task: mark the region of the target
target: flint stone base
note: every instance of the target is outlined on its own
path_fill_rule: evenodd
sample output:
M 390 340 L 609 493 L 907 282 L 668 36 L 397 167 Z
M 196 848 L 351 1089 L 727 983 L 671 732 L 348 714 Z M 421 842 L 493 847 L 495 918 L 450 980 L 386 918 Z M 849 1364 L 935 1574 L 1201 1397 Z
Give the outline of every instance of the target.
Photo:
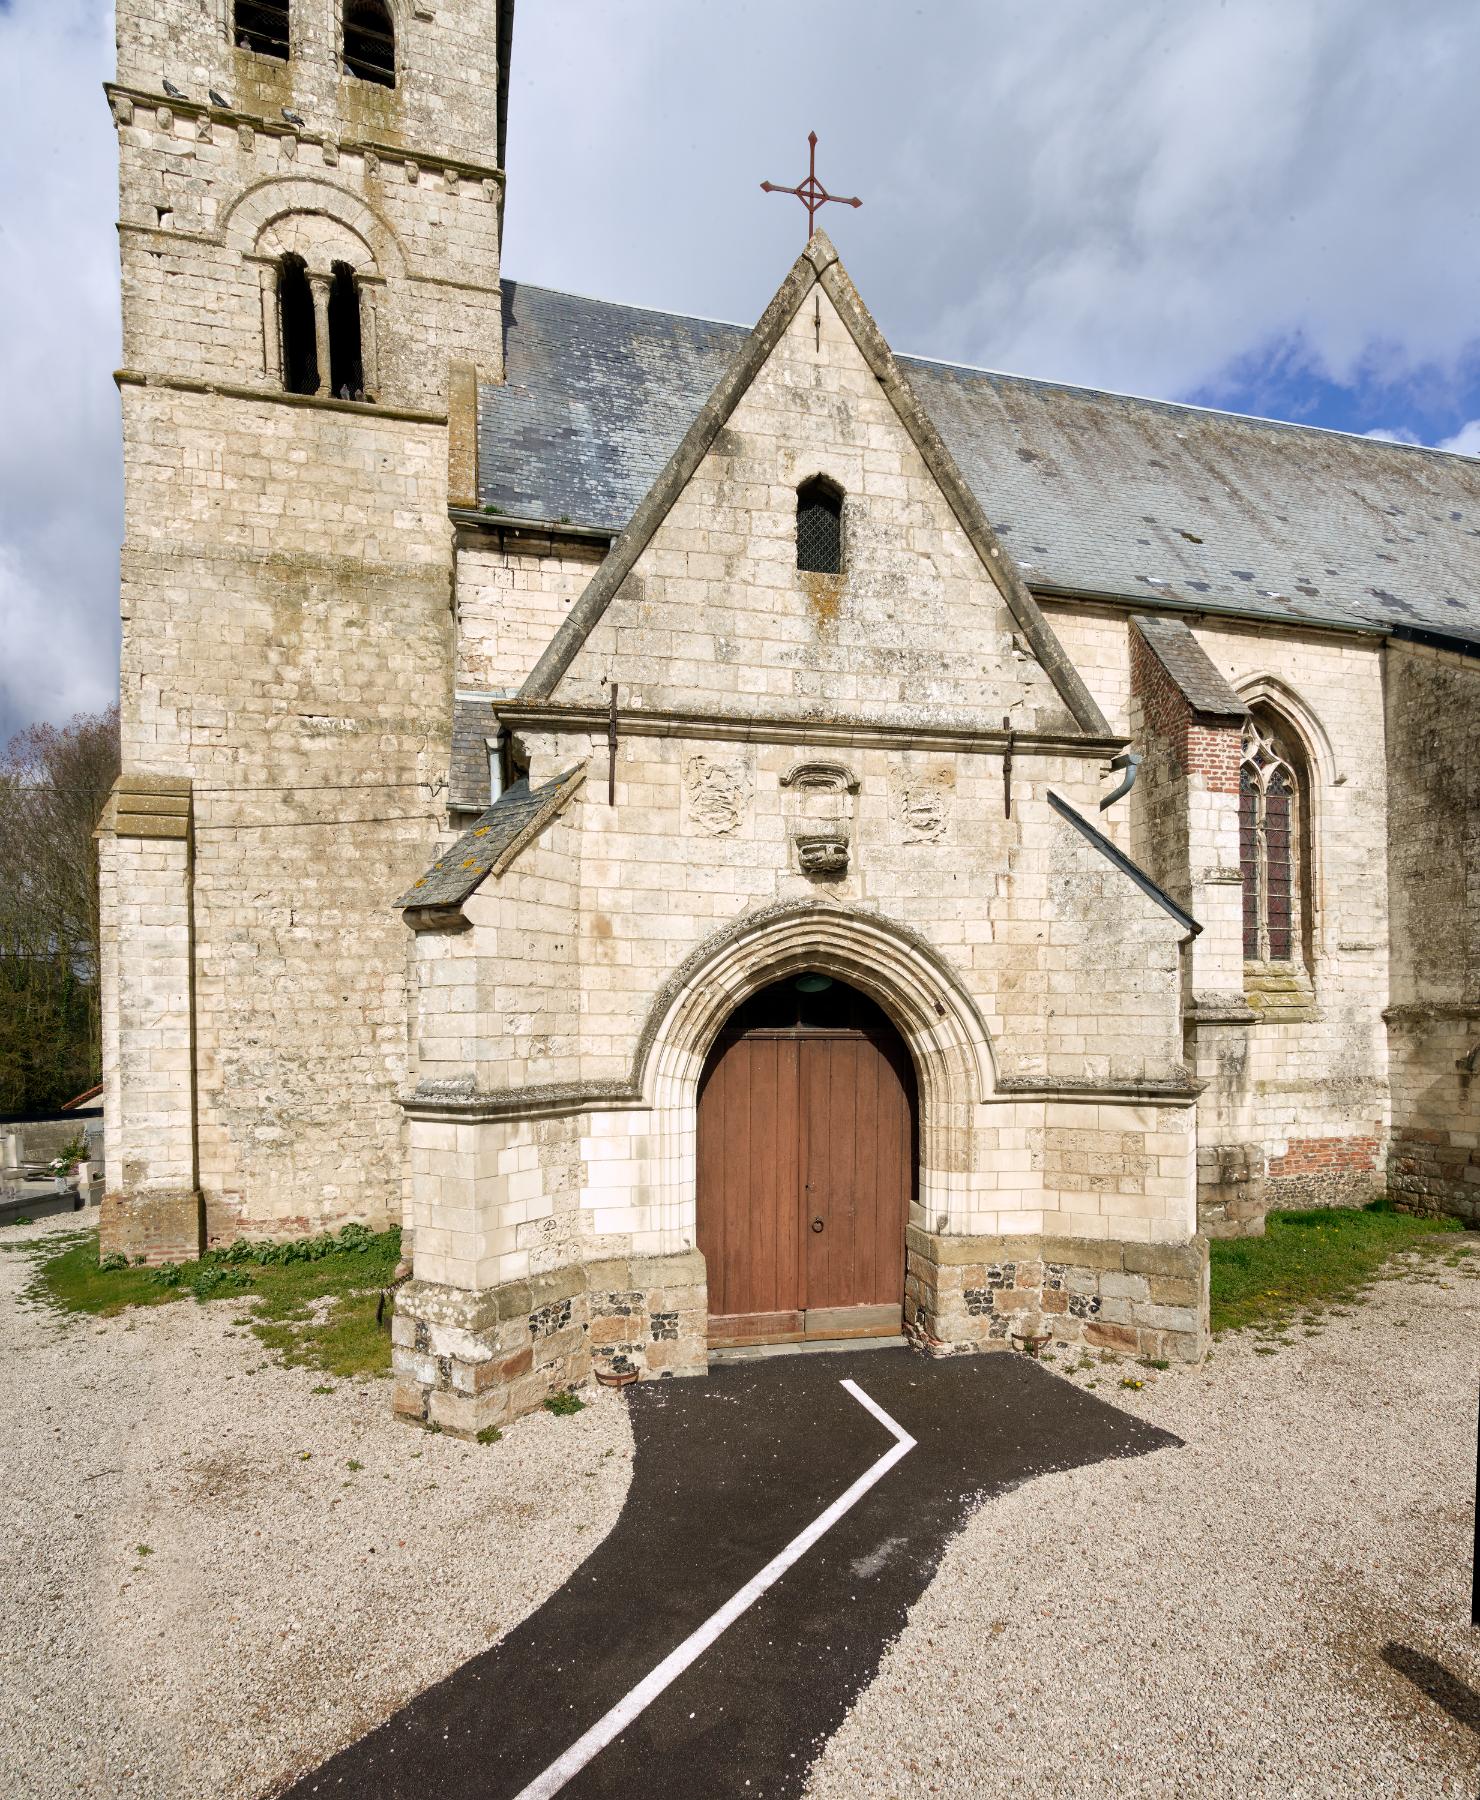
M 151 1266 L 198 1259 L 205 1246 L 205 1205 L 199 1190 L 183 1189 L 166 1191 L 155 1190 L 136 1195 L 107 1191 L 101 1199 L 99 1219 L 99 1257 L 122 1254 L 132 1262 L 141 1260 Z
M 477 1292 L 412 1280 L 399 1289 L 392 1324 L 393 1408 L 398 1416 L 464 1437 L 511 1422 L 557 1392 L 582 1385 L 595 1374 L 645 1379 L 707 1372 L 707 1288 L 703 1255 L 690 1251 L 667 1256 L 619 1258 L 575 1265 Z
M 1202 1236 L 1180 1245 L 1027 1236 L 956 1237 L 907 1228 L 905 1328 L 924 1349 L 937 1356 L 965 1351 L 1026 1348 L 1035 1339 L 1181 1363 L 1200 1363 L 1208 1350 L 1208 1244 Z

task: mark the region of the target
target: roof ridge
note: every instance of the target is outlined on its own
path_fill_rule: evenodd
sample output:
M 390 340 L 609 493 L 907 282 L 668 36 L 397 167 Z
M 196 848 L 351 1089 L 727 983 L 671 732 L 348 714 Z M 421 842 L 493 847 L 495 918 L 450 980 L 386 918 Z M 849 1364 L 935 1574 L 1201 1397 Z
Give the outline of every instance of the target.
M 1467 453 L 1432 445 L 1375 436 L 1371 433 L 1271 416 L 1091 383 L 1070 381 L 920 352 L 893 351 L 896 361 L 920 367 L 956 370 L 1043 389 L 1053 389 L 1084 396 L 1129 401 L 1174 412 L 1228 419 L 1281 431 L 1317 434 L 1384 446 L 1389 449 L 1472 462 L 1480 459 Z M 591 294 L 576 290 L 511 278 L 505 286 L 658 317 L 719 326 L 748 334 L 751 328 L 739 321 Z

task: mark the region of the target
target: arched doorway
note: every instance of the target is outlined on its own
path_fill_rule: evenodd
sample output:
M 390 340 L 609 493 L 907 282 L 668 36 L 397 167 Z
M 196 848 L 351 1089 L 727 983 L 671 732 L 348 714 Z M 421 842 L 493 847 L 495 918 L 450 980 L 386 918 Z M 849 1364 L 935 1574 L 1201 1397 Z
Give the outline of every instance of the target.
M 804 972 L 759 990 L 732 1013 L 708 1056 L 699 1085 L 697 1132 L 697 1242 L 707 1261 L 711 1346 L 886 1335 L 901 1331 L 905 1257 L 904 1232 L 916 1184 L 918 1115 L 914 1069 L 906 1045 L 883 1011 L 864 994 L 819 972 Z

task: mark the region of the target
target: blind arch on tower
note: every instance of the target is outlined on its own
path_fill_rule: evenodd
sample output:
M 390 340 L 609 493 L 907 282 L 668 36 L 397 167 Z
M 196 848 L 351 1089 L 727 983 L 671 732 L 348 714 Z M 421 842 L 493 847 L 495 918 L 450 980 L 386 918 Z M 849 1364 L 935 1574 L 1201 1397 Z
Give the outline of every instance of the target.
M 1271 707 L 1261 704 L 1253 707 L 1243 729 L 1239 805 L 1240 864 L 1243 881 L 1243 947 L 1245 962 L 1310 967 L 1313 941 L 1311 763 L 1295 730 Z
M 386 0 L 345 0 L 343 29 L 343 62 L 347 74 L 388 87 L 396 86 L 396 54 L 394 21 Z
M 818 475 L 802 483 L 797 490 L 797 566 L 799 571 L 832 574 L 842 573 L 844 490 L 825 476 Z

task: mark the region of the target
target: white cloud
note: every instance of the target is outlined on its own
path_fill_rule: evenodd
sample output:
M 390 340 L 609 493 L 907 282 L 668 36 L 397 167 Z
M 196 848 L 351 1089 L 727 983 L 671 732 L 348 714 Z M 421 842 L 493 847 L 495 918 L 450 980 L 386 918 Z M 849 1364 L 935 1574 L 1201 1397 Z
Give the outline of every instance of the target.
M 59 718 L 108 705 L 116 689 L 120 497 L 118 400 L 110 375 L 119 358 L 114 141 L 101 81 L 111 72 L 111 16 L 96 0 L 16 0 L 0 14 L 0 164 L 8 173 L 0 197 L 0 391 L 5 397 L 0 453 L 0 738 L 37 717 Z
M 1437 444 L 1436 448 L 1442 450 L 1473 457 L 1480 456 L 1480 420 L 1471 420 L 1461 427 L 1459 431 Z
M 507 266 L 518 275 L 655 304 L 753 318 L 801 242 L 800 208 L 756 191 L 761 176 L 791 182 L 804 168 L 806 128 L 820 131 L 822 179 L 866 199 L 863 212 L 823 215 L 887 334 L 902 348 L 1055 378 L 1174 395 L 1214 380 L 1232 358 L 1289 339 L 1311 368 L 1341 381 L 1375 360 L 1396 377 L 1418 362 L 1450 363 L 1480 325 L 1480 238 L 1472 224 L 1469 82 L 1480 58 L 1480 11 L 1467 0 L 1138 0 L 1134 7 L 1075 0 L 1040 6 L 756 1 L 716 9 L 675 0 L 566 0 L 517 15 Z

